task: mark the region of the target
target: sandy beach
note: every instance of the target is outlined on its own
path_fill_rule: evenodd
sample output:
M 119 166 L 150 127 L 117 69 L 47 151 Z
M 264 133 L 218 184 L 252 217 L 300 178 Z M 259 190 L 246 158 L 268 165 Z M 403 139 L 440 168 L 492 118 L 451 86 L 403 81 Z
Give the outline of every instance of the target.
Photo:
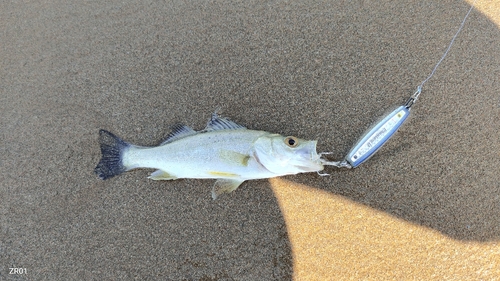
M 211 200 L 212 180 L 153 181 L 146 178 L 152 170 L 134 170 L 108 180 L 99 180 L 93 171 L 100 158 L 98 131 L 103 128 L 136 145 L 158 145 L 168 135 L 170 126 L 179 122 L 198 130 L 203 129 L 212 112 L 220 106 L 222 115 L 249 128 L 318 141 L 318 152 L 331 151 L 330 160 L 341 160 L 360 136 L 381 114 L 405 102 L 442 56 L 472 2 L 455 0 L 433 1 L 175 1 L 73 1 L 47 0 L 43 1 L 1 1 L 0 12 L 0 280 L 500 280 L 500 1 L 478 0 L 450 52 L 426 85 L 408 120 L 398 132 L 375 156 L 354 170 L 327 167 L 328 178 L 312 173 L 246 182 L 233 193 Z

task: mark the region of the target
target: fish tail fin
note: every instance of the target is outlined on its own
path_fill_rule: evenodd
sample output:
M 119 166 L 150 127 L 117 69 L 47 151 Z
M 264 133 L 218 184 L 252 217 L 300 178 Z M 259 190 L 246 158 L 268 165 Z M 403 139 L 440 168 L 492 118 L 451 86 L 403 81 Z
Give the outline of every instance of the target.
M 102 156 L 94 171 L 100 179 L 104 180 L 120 174 L 128 170 L 123 163 L 123 154 L 124 150 L 130 147 L 131 145 L 113 134 L 105 130 L 101 129 L 99 132 L 99 140 Z

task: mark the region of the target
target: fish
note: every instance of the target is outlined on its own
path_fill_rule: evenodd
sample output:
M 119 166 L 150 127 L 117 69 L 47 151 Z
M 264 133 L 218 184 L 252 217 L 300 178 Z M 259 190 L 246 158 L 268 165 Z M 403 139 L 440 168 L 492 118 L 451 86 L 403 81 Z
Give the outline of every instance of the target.
M 152 147 L 134 145 L 123 140 L 110 132 L 103 129 L 99 130 L 99 142 L 102 156 L 94 171 L 100 179 L 105 180 L 134 169 L 144 168 L 155 169 L 148 178 L 154 180 L 173 180 L 186 178 L 199 179 L 216 179 L 215 183 L 212 189 L 212 196 L 214 200 L 224 193 L 229 193 L 237 189 L 244 181 L 270 178 L 301 173 L 316 172 L 322 176 L 329 174 L 319 173 L 324 169 L 324 165 L 332 165 L 332 163 L 321 157 L 324 153 L 317 154 L 316 149 L 317 141 L 301 139 L 293 136 L 288 136 L 257 130 L 252 130 L 221 116 L 214 112 L 203 130 L 197 131 L 187 126 L 179 124 L 173 126 L 171 131 L 160 145 Z

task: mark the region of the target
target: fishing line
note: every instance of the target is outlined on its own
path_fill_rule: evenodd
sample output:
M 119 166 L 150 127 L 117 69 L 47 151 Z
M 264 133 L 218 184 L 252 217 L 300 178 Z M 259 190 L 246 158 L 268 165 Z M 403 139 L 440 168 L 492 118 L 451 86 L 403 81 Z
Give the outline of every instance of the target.
M 416 92 L 407 100 L 405 104 L 400 106 L 374 123 L 357 142 L 342 161 L 324 163 L 327 165 L 332 165 L 337 167 L 354 168 L 358 166 L 367 160 L 390 139 L 407 119 L 410 113 L 411 106 L 415 103 L 422 91 L 424 85 L 435 73 L 437 69 L 449 52 L 455 40 L 462 29 L 477 0 L 475 0 L 461 23 L 456 33 L 453 37 L 448 47 L 430 74 L 417 88 Z
M 469 15 L 473 9 L 474 5 L 477 0 L 475 0 L 471 6 L 468 12 L 461 23 L 459 28 L 456 33 L 453 37 L 447 49 L 441 58 L 435 66 L 430 75 L 424 80 L 422 82 L 418 87 L 420 90 L 426 82 L 433 76 L 441 62 L 442 62 L 449 52 L 454 42 L 458 35 L 461 31 Z

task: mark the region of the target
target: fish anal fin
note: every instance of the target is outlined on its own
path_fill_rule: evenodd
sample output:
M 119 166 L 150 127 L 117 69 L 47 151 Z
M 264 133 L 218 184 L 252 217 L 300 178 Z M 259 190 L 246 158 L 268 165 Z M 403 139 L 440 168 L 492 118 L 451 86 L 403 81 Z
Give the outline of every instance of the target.
M 244 181 L 245 180 L 225 179 L 218 179 L 215 183 L 212 190 L 212 197 L 214 200 L 218 198 L 221 194 L 225 193 L 229 193 L 237 189 Z
M 154 180 L 174 180 L 178 178 L 162 170 L 158 170 L 154 172 L 147 178 Z
M 249 161 L 250 157 L 249 155 L 229 150 L 220 150 L 219 155 L 221 159 L 231 164 L 235 164 L 241 166 L 247 166 Z

